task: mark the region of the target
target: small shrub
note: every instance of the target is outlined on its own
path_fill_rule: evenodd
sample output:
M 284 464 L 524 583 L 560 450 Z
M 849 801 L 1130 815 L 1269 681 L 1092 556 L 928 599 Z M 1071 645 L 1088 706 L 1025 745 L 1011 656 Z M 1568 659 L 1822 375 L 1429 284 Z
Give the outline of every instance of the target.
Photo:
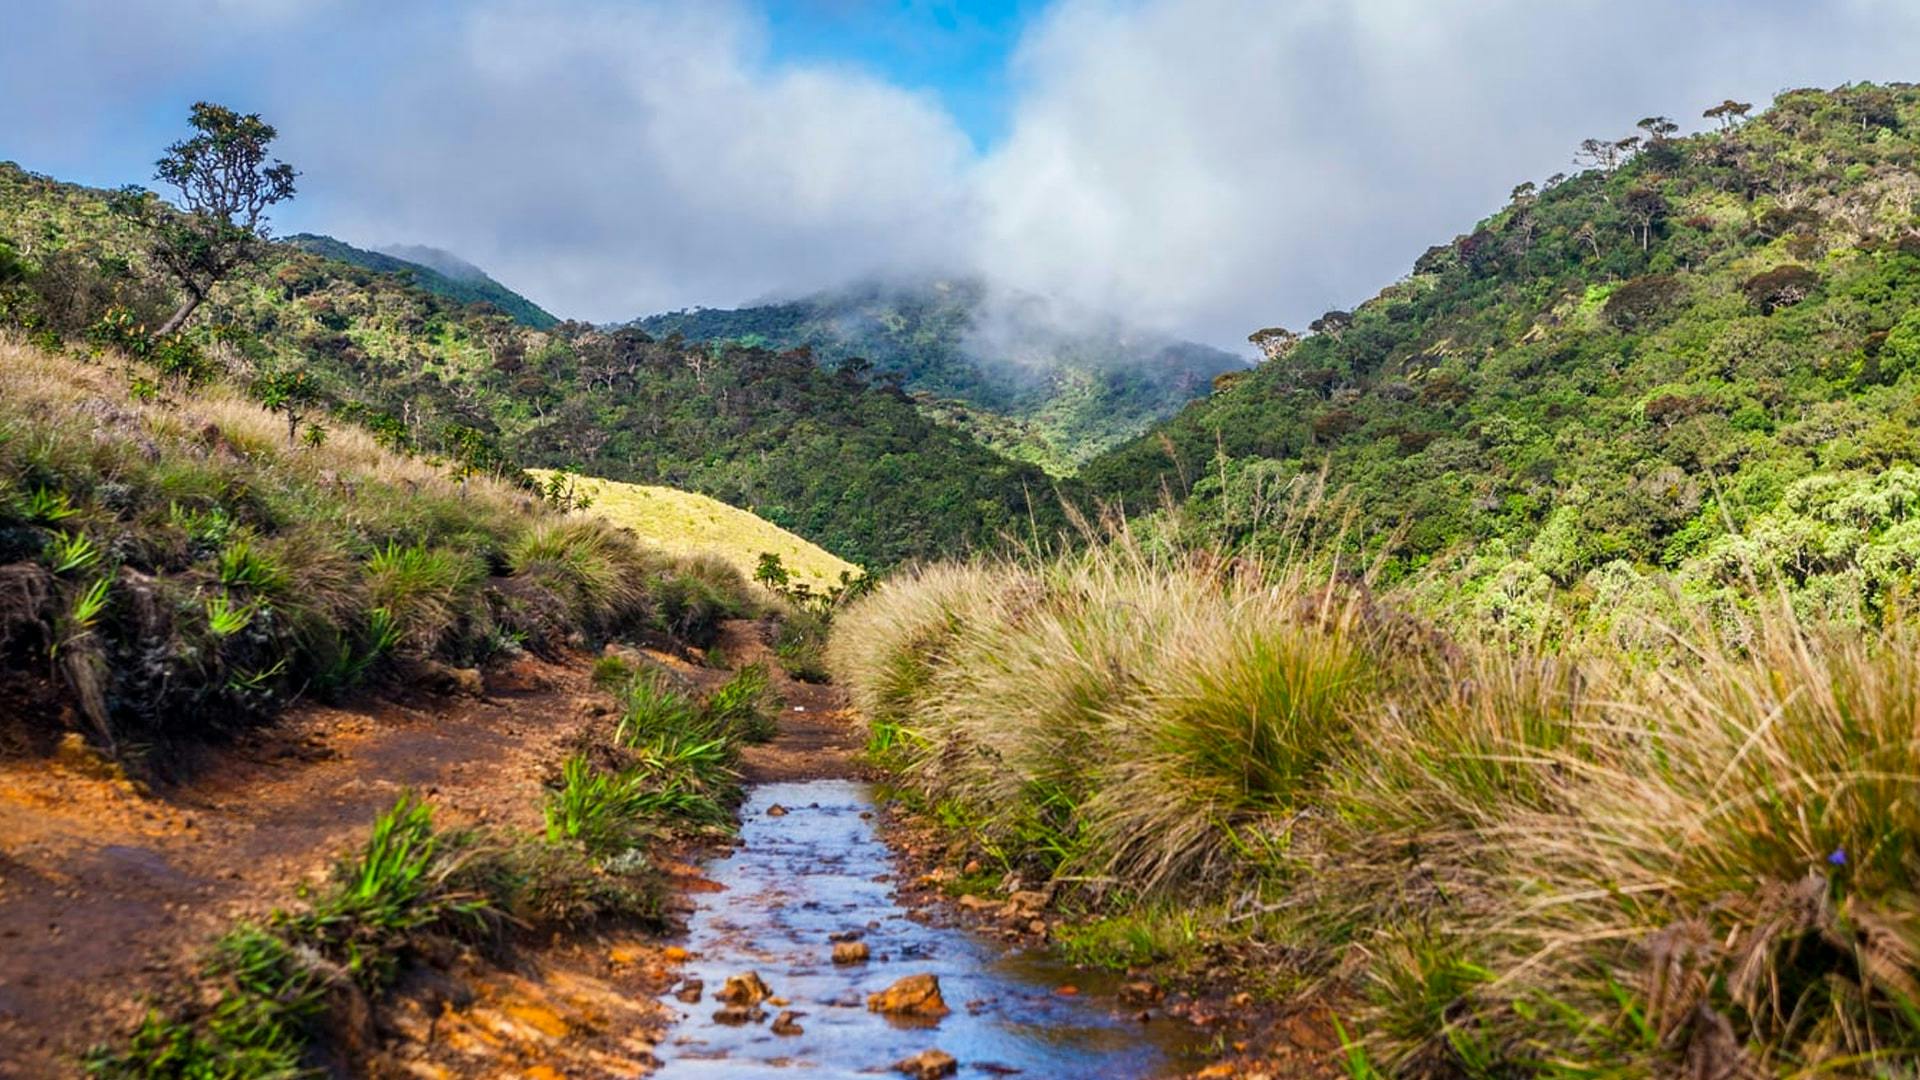
M 1819 276 L 1807 267 L 1788 264 L 1751 276 L 1741 287 L 1752 304 L 1764 314 L 1771 314 L 1783 308 L 1797 304 L 1806 299 L 1819 285 Z
M 622 691 L 635 676 L 636 670 L 633 665 L 621 657 L 610 655 L 603 655 L 595 660 L 591 675 L 593 684 L 600 689 L 611 692 Z
M 123 1048 L 95 1047 L 84 1061 L 89 1075 L 117 1080 L 200 1080 L 204 1078 L 249 1077 L 293 1078 L 313 1075 L 306 1058 L 328 987 L 325 979 L 283 939 L 259 927 L 243 925 L 223 936 L 213 947 L 203 974 L 218 995 L 209 1006 L 190 1005 L 174 1015 L 151 1009 Z
M 603 856 L 629 849 L 638 841 L 640 823 L 648 808 L 648 797 L 637 774 L 630 772 L 615 773 L 596 770 L 586 756 L 574 755 L 563 764 L 560 784 L 550 795 L 545 811 L 547 837 L 551 842 L 569 841 L 579 843 L 591 854 Z
M 386 610 L 400 632 L 403 646 L 418 655 L 433 655 L 470 618 L 472 601 L 484 571 L 473 556 L 450 548 L 391 543 L 366 562 L 367 591 L 374 605 Z
M 726 682 L 712 691 L 704 702 L 704 710 L 712 726 L 739 740 L 750 742 L 766 742 L 775 736 L 778 729 L 777 714 L 781 703 L 764 665 L 755 664 L 742 667 Z
M 497 930 L 497 912 L 494 900 L 465 872 L 477 852 L 466 836 L 440 836 L 433 827 L 431 807 L 406 792 L 393 807 L 379 815 L 360 853 L 337 864 L 331 885 L 304 913 L 280 917 L 281 930 L 288 938 L 309 944 L 344 967 L 358 981 L 372 990 L 388 985 L 418 936 L 428 934 L 473 935 Z
M 743 610 L 736 598 L 706 578 L 681 570 L 659 580 L 655 587 L 656 628 L 674 638 L 701 648 L 709 647 L 717 639 L 722 621 L 738 616 Z
M 772 648 L 776 659 L 788 676 L 804 682 L 821 683 L 828 681 L 830 676 L 824 657 L 824 652 L 831 628 L 830 616 L 821 611 L 799 610 L 782 616 L 774 633 Z
M 663 886 L 659 876 L 642 852 L 634 848 L 608 859 L 596 859 L 580 845 L 534 840 L 513 845 L 501 854 L 492 870 L 501 880 L 500 891 L 512 897 L 510 913 L 517 922 L 535 934 L 578 931 L 611 922 L 659 923 L 662 913 Z

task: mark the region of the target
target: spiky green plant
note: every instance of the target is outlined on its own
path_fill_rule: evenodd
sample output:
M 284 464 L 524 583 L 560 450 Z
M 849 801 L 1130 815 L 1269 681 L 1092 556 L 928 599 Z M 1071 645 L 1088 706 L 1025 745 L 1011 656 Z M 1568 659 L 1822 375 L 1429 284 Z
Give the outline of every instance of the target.
M 246 629 L 252 622 L 259 609 L 258 601 L 236 604 L 229 593 L 223 591 L 217 595 L 209 597 L 205 602 L 208 630 L 217 638 L 230 637 Z
M 219 553 L 216 566 L 216 578 L 224 587 L 247 589 L 256 595 L 277 593 L 287 585 L 286 572 L 272 557 L 249 540 L 241 539 L 232 542 Z
M 49 538 L 45 550 L 45 558 L 55 574 L 61 574 L 92 568 L 101 563 L 102 553 L 98 545 L 84 533 L 71 533 L 62 531 Z
M 742 667 L 726 682 L 709 693 L 702 707 L 711 724 L 729 733 L 732 737 L 749 742 L 765 742 L 777 734 L 777 714 L 781 704 L 765 665 L 751 664 Z

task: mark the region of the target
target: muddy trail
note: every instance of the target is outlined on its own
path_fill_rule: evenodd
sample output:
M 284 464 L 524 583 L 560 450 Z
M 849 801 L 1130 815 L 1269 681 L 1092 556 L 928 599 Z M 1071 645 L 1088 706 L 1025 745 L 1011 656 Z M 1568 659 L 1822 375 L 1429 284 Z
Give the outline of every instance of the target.
M 1195 1029 L 1160 1012 L 1121 1003 L 1117 978 L 1074 970 L 1031 940 L 1027 949 L 963 926 L 890 846 L 876 789 L 856 763 L 861 741 L 839 690 L 782 680 L 785 703 L 778 738 L 743 753 L 742 772 L 748 786 L 737 845 L 706 862 L 683 942 L 690 957 L 665 1002 L 680 1020 L 657 1048 L 663 1079 L 844 1077 L 913 1074 L 895 1066 L 917 1060 L 935 1076 L 950 1062 L 955 1075 L 1124 1078 L 1181 1075 L 1198 1064 Z M 946 1012 L 940 1015 L 888 1015 L 871 1010 L 868 999 L 899 981 L 928 975 L 937 979 Z M 744 1005 L 726 1000 L 729 980 L 763 983 L 770 997 Z
M 859 780 L 817 779 L 757 784 L 744 807 L 740 849 L 706 867 L 718 891 L 702 895 L 690 921 L 681 1005 L 684 1018 L 659 1048 L 663 1078 L 846 1077 L 890 1072 L 896 1062 L 945 1056 L 961 1076 L 1150 1077 L 1180 1073 L 1191 1061 L 1192 1028 L 1161 1015 L 1120 1006 L 1113 981 L 1075 970 L 1041 951 L 1021 951 L 903 905 L 896 890 L 893 853 L 876 829 L 873 791 Z M 868 1002 L 901 979 L 936 978 L 946 1011 L 938 1015 L 881 1015 Z M 743 1010 L 714 998 L 749 972 L 774 995 Z
M 0 1078 L 75 1076 L 78 1053 L 137 1024 L 153 995 L 178 986 L 211 940 L 240 920 L 259 920 L 326 875 L 337 857 L 363 843 L 370 821 L 407 789 L 424 794 L 444 823 L 535 831 L 541 826 L 542 784 L 580 727 L 611 711 L 613 701 L 591 686 L 589 657 L 552 665 L 527 657 L 454 695 L 419 692 L 338 707 L 304 705 L 237 744 L 205 752 L 188 780 L 148 792 L 69 738 L 54 755 L 0 760 Z M 634 1075 L 651 1066 L 651 1047 L 668 1016 L 652 999 L 668 976 L 652 942 L 599 939 L 565 943 L 517 958 L 516 970 L 500 970 L 471 957 L 448 958 L 454 984 L 401 989 L 391 1007 L 348 1032 L 353 1053 L 387 1072 L 420 1075 L 519 1075 L 528 1068 L 556 1070 L 549 1075 Z
M 700 867 L 665 860 L 685 935 L 674 941 L 607 933 L 519 949 L 506 963 L 469 956 L 444 958 L 347 1031 L 344 1049 L 369 1075 L 431 1077 L 769 1076 L 824 1077 L 894 1074 L 895 1063 L 928 1051 L 952 1056 L 958 1076 L 1172 1076 L 1194 1067 L 1194 1028 L 1120 1002 L 1113 980 L 1067 968 L 1029 939 L 1026 947 L 965 926 L 888 843 L 887 812 L 855 762 L 860 743 L 837 689 L 789 681 L 771 664 L 784 701 L 778 738 L 743 753 L 747 794 L 738 844 L 712 851 Z M 208 752 L 187 781 L 150 792 L 72 743 L 47 756 L 0 759 L 0 1078 L 75 1076 L 81 1051 L 130 1030 L 155 995 L 178 987 L 210 940 L 240 920 L 261 919 L 364 840 L 368 823 L 407 789 L 425 794 L 445 823 L 538 830 L 544 783 L 585 725 L 603 723 L 614 702 L 592 687 L 587 656 L 556 664 L 525 658 L 456 694 L 417 692 L 344 706 L 303 706 L 239 744 Z M 866 996 L 910 975 L 935 975 L 950 1011 L 939 1017 L 889 1017 L 868 1010 Z M 753 971 L 772 994 L 738 1015 L 716 1019 L 727 979 Z M 742 663 L 770 659 L 757 624 L 730 623 L 719 647 Z M 657 653 L 649 656 L 706 687 L 727 675 Z M 859 962 L 834 964 L 833 948 L 858 945 Z

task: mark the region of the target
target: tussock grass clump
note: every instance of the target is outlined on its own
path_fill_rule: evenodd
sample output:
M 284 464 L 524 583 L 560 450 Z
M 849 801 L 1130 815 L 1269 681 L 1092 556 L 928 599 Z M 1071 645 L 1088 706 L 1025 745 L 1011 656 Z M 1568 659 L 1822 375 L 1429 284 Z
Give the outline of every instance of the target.
M 1020 561 L 926 569 L 896 580 L 840 615 L 828 656 L 871 726 L 872 744 L 927 797 L 961 806 L 978 837 L 1007 856 L 1036 861 L 1047 870 L 1146 897 L 1235 878 L 1246 846 L 1265 834 L 1248 826 L 1292 811 L 1348 734 L 1352 709 L 1367 678 L 1357 590 L 1345 596 L 1302 570 L 1271 579 L 1254 567 L 1163 557 L 1126 541 L 1041 563 Z
M 509 544 L 506 555 L 516 574 L 537 581 L 568 602 L 571 609 L 596 633 L 643 626 L 650 613 L 649 581 L 658 569 L 659 562 L 607 525 L 595 519 L 578 517 L 538 523 Z
M 367 590 L 372 604 L 388 612 L 400 630 L 403 647 L 420 656 L 433 656 L 457 630 L 477 616 L 475 587 L 485 575 L 485 567 L 473 554 L 448 547 L 430 547 L 420 543 L 405 545 L 394 542 L 372 554 L 365 564 Z
M 740 744 L 771 737 L 778 703 L 765 667 L 750 664 L 699 701 L 659 671 L 639 670 L 612 657 L 596 667 L 596 681 L 622 698 L 622 711 L 610 730 L 591 734 L 587 746 L 566 761 L 550 789 L 545 813 L 549 840 L 578 844 L 595 857 L 613 857 L 637 849 L 648 837 L 681 826 L 722 826 L 730 820 L 728 809 L 738 798 L 738 778 L 733 768 Z
M 1920 651 L 1903 625 L 1872 632 L 1803 624 L 1784 598 L 1722 634 L 1708 611 L 1666 631 L 1662 649 L 1622 654 L 1599 642 L 1549 655 L 1511 644 L 1448 643 L 1394 612 L 1395 600 L 1304 558 L 1268 564 L 1152 553 L 1125 537 L 1067 556 L 924 568 L 895 576 L 838 616 L 828 656 L 870 726 L 879 757 L 934 816 L 1031 880 L 1049 878 L 1095 919 L 1063 940 L 1079 958 L 1120 965 L 1169 959 L 1227 937 L 1286 956 L 1296 984 L 1330 990 L 1348 1006 L 1349 1065 L 1403 1075 L 1796 1072 L 1816 1068 L 1897 1074 L 1920 1054 L 1920 670 Z
M 616 635 L 661 634 L 695 646 L 711 643 L 721 620 L 752 610 L 751 589 L 733 567 L 646 552 L 631 536 L 592 519 L 568 518 L 501 479 L 455 475 L 444 466 L 394 452 L 358 426 L 342 422 L 319 445 L 288 445 L 282 420 L 225 384 L 206 384 L 180 400 L 128 391 L 125 360 L 93 362 L 0 338 L 0 568 L 44 568 L 50 586 L 7 593 L 7 664 L 60 672 L 93 737 L 109 751 L 165 751 L 171 744 L 222 733 L 276 711 L 301 692 L 337 693 L 383 673 L 393 658 L 473 665 L 522 647 L 546 651 Z

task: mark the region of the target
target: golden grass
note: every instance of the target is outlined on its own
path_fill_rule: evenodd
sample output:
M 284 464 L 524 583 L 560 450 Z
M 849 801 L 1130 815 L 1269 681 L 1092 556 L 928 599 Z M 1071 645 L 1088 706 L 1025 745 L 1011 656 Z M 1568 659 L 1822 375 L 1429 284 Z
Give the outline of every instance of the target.
M 817 590 L 838 585 L 843 571 L 860 577 L 859 567 L 755 515 L 706 496 L 662 486 L 635 484 L 582 476 L 576 480 L 578 490 L 593 500 L 587 514 L 597 514 L 633 532 L 641 541 L 675 556 L 704 555 L 721 558 L 751 578 L 762 552 L 778 554 L 796 583 L 804 582 Z M 529 470 L 544 483 L 554 474 L 549 470 Z
M 1656 662 L 1595 643 L 1558 653 L 1442 641 L 1363 588 L 1308 560 L 1271 564 L 1145 551 L 1125 535 L 1075 555 L 919 567 L 895 576 L 839 614 L 827 658 L 903 782 L 975 845 L 1028 877 L 1049 875 L 1095 909 L 1120 918 L 1159 905 L 1207 906 L 1301 960 L 1301 977 L 1333 971 L 1346 1000 L 1365 999 L 1350 1018 L 1381 1067 L 1396 1075 L 1500 1075 L 1553 1065 L 1563 1075 L 1753 1075 L 1818 1071 L 1911 1076 L 1920 1048 L 1920 653 L 1902 628 L 1876 633 L 1803 624 L 1784 602 L 1761 601 L 1753 625 L 1731 642 L 1704 619 L 1668 631 L 1671 647 Z
M 325 443 L 318 447 L 287 447 L 285 420 L 247 398 L 239 389 L 218 382 L 166 400 L 139 402 L 128 393 L 123 361 L 109 357 L 90 363 L 28 345 L 13 336 L 0 333 L 0 399 L 19 410 L 66 418 L 72 423 L 92 422 L 98 429 L 131 421 L 162 441 L 191 440 L 212 424 L 221 436 L 247 452 L 262 451 L 275 456 L 274 466 L 296 471 L 304 479 L 404 487 L 416 493 L 464 497 L 504 511 L 527 513 L 536 505 L 527 494 L 496 478 L 476 475 L 463 483 L 431 460 L 398 454 L 382 446 L 363 428 L 350 425 L 330 425 Z
M 0 518 L 34 583 L 28 608 L 8 617 L 58 627 L 57 661 L 102 746 L 169 744 L 271 714 L 296 694 L 339 692 L 394 670 L 393 662 L 428 658 L 470 667 L 522 648 L 544 650 L 617 636 L 660 633 L 705 646 L 721 620 L 753 610 L 748 588 L 732 565 L 656 552 L 603 519 L 562 517 L 531 491 L 489 476 L 461 477 L 436 459 L 393 452 L 354 424 L 328 419 L 321 439 L 288 440 L 286 421 L 247 399 L 236 385 L 154 388 L 144 369 L 119 356 L 45 350 L 0 334 Z

